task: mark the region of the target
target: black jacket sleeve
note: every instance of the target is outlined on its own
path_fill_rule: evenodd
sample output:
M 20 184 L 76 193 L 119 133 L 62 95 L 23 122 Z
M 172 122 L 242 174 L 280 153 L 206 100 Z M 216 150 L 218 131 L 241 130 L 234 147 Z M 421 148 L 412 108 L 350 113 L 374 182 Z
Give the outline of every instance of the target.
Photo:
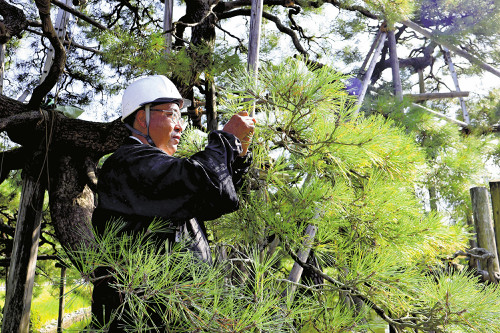
M 238 200 L 236 189 L 242 182 L 242 177 L 250 165 L 251 157 L 244 159 L 238 156 L 241 151 L 241 145 L 238 139 L 231 134 L 221 131 L 215 131 L 209 134 L 209 142 L 205 150 L 197 153 L 186 159 L 169 156 L 157 148 L 142 144 L 129 143 L 119 148 L 103 165 L 98 185 L 98 208 L 126 216 L 161 217 L 173 222 L 194 218 L 209 220 L 238 209 Z

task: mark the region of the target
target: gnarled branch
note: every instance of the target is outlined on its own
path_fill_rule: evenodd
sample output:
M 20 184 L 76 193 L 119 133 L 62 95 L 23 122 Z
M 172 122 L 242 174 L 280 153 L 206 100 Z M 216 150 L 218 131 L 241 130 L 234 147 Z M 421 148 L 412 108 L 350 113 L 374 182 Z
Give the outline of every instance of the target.
M 29 108 L 34 109 L 38 108 L 42 101 L 42 100 L 55 85 L 63 72 L 66 60 L 66 54 L 64 48 L 55 31 L 50 15 L 50 0 L 36 0 L 35 2 L 37 6 L 42 24 L 42 30 L 44 34 L 49 40 L 54 50 L 54 59 L 47 76 L 43 82 L 33 90 L 32 96 L 28 104 Z

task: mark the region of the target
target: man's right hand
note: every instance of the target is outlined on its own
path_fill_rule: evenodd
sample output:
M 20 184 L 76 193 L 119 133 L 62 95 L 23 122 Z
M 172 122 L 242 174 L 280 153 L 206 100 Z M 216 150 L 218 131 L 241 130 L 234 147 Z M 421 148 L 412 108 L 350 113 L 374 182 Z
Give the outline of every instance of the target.
M 234 135 L 241 141 L 243 150 L 240 156 L 246 155 L 249 146 L 252 140 L 253 134 L 254 133 L 256 120 L 249 116 L 248 112 L 242 111 L 237 114 L 233 115 L 229 122 L 224 126 L 223 131 L 230 133 Z

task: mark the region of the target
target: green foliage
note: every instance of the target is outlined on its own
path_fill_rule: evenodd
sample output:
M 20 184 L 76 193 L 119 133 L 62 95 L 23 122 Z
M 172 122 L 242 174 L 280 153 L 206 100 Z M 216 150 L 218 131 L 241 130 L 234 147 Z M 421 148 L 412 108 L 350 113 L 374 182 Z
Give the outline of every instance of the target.
M 413 12 L 415 3 L 413 1 L 405 0 L 364 0 L 368 7 L 376 13 L 383 17 L 388 23 L 391 27 L 396 23 L 408 19 L 409 15 Z
M 90 277 L 94 269 L 100 266 L 110 267 L 116 282 L 113 286 L 121 292 L 124 299 L 124 306 L 118 309 L 115 314 L 127 322 L 126 330 L 141 332 L 145 330 L 150 315 L 155 311 L 172 332 L 182 332 L 196 330 L 207 332 L 283 332 L 292 331 L 292 322 L 296 317 L 310 312 L 302 300 L 297 305 L 298 310 L 287 307 L 286 300 L 281 297 L 282 285 L 276 277 L 276 271 L 273 267 L 276 261 L 276 256 L 260 257 L 259 253 L 250 251 L 248 268 L 252 277 L 247 284 L 228 284 L 225 280 L 225 264 L 210 266 L 198 261 L 190 251 L 186 251 L 179 245 L 157 249 L 149 237 L 156 232 L 162 232 L 162 223 L 158 222 L 151 226 L 149 235 L 117 236 L 118 227 L 109 227 L 102 237 L 96 236 L 95 248 L 75 253 L 77 260 L 86 263 L 83 274 Z
M 430 199 L 432 205 L 440 206 L 432 208 L 447 212 L 452 221 L 464 225 L 471 214 L 471 210 L 469 188 L 475 186 L 484 186 L 484 176 L 489 174 L 485 161 L 493 157 L 498 146 L 496 139 L 484 129 L 487 120 L 493 122 L 496 104 L 494 94 L 490 94 L 489 99 L 485 99 L 478 104 L 485 108 L 469 108 L 472 121 L 471 134 L 466 134 L 455 124 L 444 121 L 419 108 L 409 105 L 408 100 L 399 105 L 392 97 L 381 97 L 366 103 L 364 107 L 367 113 L 383 114 L 405 128 L 414 138 L 425 154 L 426 163 L 422 167 L 418 182 L 420 187 L 427 191 L 431 190 L 435 192 Z M 450 105 L 434 103 L 432 109 L 445 111 Z
M 426 327 L 439 331 L 446 323 L 442 317 L 435 315 L 439 304 L 430 300 L 419 289 L 423 283 L 431 283 L 426 276 L 433 269 L 443 269 L 442 259 L 467 245 L 468 235 L 461 226 L 447 226 L 438 213 L 427 214 L 415 191 L 426 171 L 426 150 L 420 148 L 413 135 L 390 119 L 377 115 L 356 118 L 350 97 L 343 91 L 342 76 L 327 67 L 309 69 L 300 60 L 290 60 L 282 64 L 261 69 L 257 83 L 243 73 L 234 77 L 233 91 L 224 106 L 229 113 L 249 107 L 249 102 L 244 102 L 241 98 L 252 98 L 258 101 L 258 129 L 254 138 L 255 170 L 248 186 L 259 190 L 246 193 L 240 211 L 211 223 L 215 240 L 229 244 L 258 243 L 265 249 L 269 235 L 279 236 L 285 252 L 296 252 L 303 247 L 304 231 L 308 224 L 316 225 L 318 230 L 313 247 L 322 264 L 332 286 L 346 289 L 390 313 L 393 319 L 384 318 L 392 324 L 409 329 Z M 472 140 L 445 147 L 438 160 L 470 175 L 472 170 L 463 157 L 482 146 Z M 367 317 L 366 313 L 353 311 L 349 321 L 341 323 L 330 320 L 315 320 L 313 325 L 327 329 L 338 327 L 348 328 L 361 322 L 355 315 Z M 441 144 L 448 137 L 432 118 L 424 123 L 412 120 L 413 126 L 429 126 Z M 404 118 L 399 107 L 388 107 L 392 118 L 400 120 Z M 458 325 L 466 325 L 469 319 L 465 313 L 456 318 Z M 476 320 L 475 329 L 486 328 L 487 319 Z M 414 316 L 414 323 L 407 319 L 408 312 Z M 443 309 L 451 316 L 454 310 Z M 463 189 L 450 189 L 455 194 Z M 334 296 L 327 292 L 327 298 Z
M 42 327 L 42 325 L 39 313 L 35 310 L 31 310 L 30 313 L 30 317 L 29 332 L 38 332 Z

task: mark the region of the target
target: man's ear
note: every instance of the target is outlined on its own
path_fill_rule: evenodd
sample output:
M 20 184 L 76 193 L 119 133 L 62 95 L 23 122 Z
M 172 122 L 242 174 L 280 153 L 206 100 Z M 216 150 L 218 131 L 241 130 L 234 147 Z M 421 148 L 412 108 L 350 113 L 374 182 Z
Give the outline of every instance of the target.
M 147 127 L 146 120 L 145 110 L 142 109 L 138 111 L 137 112 L 135 120 L 135 124 L 140 128 L 145 128 Z

